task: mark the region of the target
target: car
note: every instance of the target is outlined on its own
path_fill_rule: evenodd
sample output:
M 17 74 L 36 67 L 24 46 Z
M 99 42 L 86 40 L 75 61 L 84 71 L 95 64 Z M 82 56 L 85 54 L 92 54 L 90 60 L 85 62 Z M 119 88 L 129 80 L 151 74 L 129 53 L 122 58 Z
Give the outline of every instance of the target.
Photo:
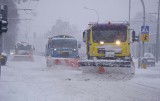
M 0 57 L 1 61 L 1 65 L 3 66 L 6 65 L 7 59 L 7 54 L 3 52 L 3 54 L 2 52 Z
M 144 53 L 144 57 L 141 58 L 141 63 L 146 65 L 147 66 L 151 66 L 155 67 L 155 62 L 156 64 L 155 58 L 152 53 Z

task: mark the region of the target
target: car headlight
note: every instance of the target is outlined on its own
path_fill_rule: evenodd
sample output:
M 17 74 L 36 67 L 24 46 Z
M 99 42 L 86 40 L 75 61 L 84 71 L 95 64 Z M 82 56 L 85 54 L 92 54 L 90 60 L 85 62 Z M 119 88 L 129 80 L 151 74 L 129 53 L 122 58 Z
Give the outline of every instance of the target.
M 118 40 L 116 40 L 116 45 L 120 45 L 122 43 Z

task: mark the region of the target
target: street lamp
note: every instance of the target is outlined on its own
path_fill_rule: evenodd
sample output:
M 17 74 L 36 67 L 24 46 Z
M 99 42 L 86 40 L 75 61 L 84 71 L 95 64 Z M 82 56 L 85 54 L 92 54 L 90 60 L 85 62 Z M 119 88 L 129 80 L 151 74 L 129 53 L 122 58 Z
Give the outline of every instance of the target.
M 86 9 L 91 10 L 95 12 L 97 16 L 97 22 L 99 22 L 99 16 L 98 12 L 94 9 L 88 8 L 89 7 L 84 7 L 84 9 Z
M 156 62 L 158 62 L 159 58 L 159 25 L 160 21 L 159 21 L 160 7 L 160 0 L 159 0 L 158 5 L 158 12 L 150 13 L 148 14 L 157 14 L 158 15 L 157 18 L 157 28 L 156 41 L 156 53 L 155 58 L 156 56 Z
M 129 0 L 129 28 L 130 26 L 130 22 L 131 10 L 131 0 Z
M 160 6 L 160 0 L 159 0 L 158 5 L 158 15 L 157 24 L 157 28 L 156 41 L 156 62 L 158 62 L 159 52 L 159 20 Z

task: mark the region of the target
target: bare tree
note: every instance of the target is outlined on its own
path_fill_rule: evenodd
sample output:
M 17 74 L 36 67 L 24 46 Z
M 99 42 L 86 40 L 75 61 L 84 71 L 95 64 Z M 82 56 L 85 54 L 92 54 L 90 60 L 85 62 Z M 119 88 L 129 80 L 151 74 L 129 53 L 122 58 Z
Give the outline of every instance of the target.
M 51 37 L 55 35 L 70 35 L 75 37 L 76 35 L 77 37 L 78 31 L 78 30 L 76 26 L 71 26 L 69 23 L 69 22 L 64 21 L 60 19 L 59 18 L 56 22 L 55 26 L 54 24 L 52 28 L 47 34 L 48 37 Z
M 8 31 L 7 33 L 3 33 L 4 42 L 3 40 L 4 47 L 3 47 L 6 52 L 9 53 L 10 49 L 12 49 L 14 46 L 16 41 L 18 29 L 19 20 L 15 19 L 11 19 L 14 18 L 18 18 L 19 16 L 18 11 L 17 13 L 17 8 L 16 4 L 18 3 L 19 4 L 23 2 L 25 2 L 28 0 L 1 0 L 0 3 L 3 4 L 7 4 L 8 8 Z

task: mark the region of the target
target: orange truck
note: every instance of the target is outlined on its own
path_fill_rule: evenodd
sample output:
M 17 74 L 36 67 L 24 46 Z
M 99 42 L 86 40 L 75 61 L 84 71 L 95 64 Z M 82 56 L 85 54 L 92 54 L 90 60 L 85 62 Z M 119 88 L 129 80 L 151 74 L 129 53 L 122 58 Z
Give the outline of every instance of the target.
M 30 44 L 27 42 L 20 42 L 16 43 L 14 50 L 11 54 L 12 58 L 12 60 L 21 61 L 34 61 L 33 56 L 34 46 Z

